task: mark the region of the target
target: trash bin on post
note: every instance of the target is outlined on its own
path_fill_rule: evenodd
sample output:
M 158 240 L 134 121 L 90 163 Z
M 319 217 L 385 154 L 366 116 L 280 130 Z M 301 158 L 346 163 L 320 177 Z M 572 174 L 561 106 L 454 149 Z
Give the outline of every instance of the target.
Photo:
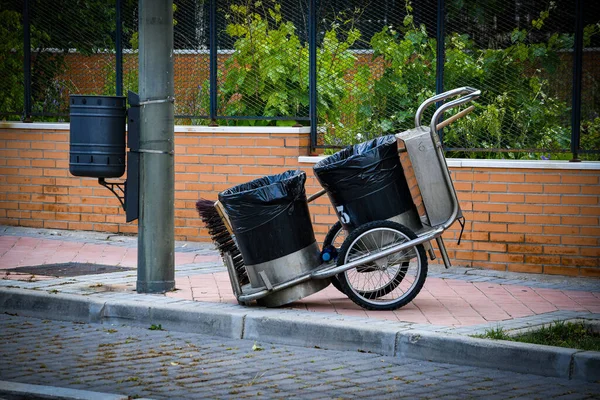
M 106 178 L 115 178 L 120 177 L 125 173 L 126 147 L 126 97 L 120 96 L 70 95 L 70 156 L 69 161 L 70 173 L 75 176 Z
M 392 220 L 408 227 L 415 231 L 421 230 L 422 226 L 411 197 L 409 189 L 398 155 L 397 142 L 394 135 L 388 135 L 358 144 L 349 146 L 315 164 L 314 172 L 320 183 L 327 192 L 331 202 L 336 209 L 340 221 L 346 230 L 350 231 L 365 223 L 377 220 Z
M 280 174 L 267 176 L 227 189 L 219 194 L 219 198 L 231 222 L 238 246 L 244 260 L 251 286 L 255 288 L 265 287 L 264 275 L 272 285 L 289 281 L 314 269 L 320 265 L 319 250 L 312 227 L 304 185 L 306 180 L 306 173 L 291 170 Z M 258 300 L 258 304 L 269 307 L 277 307 L 301 299 L 326 287 L 329 283 L 328 279 L 322 280 L 310 280 L 283 290 L 276 291 L 263 298 Z

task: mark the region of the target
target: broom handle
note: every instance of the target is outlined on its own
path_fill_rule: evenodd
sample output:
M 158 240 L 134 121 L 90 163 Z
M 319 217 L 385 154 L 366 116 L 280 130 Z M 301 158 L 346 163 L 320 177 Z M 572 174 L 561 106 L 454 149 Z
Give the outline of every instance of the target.
M 467 108 L 457 113 L 451 117 L 443 121 L 436 126 L 436 130 L 439 130 L 447 126 L 458 119 L 468 114 L 474 110 L 476 108 L 472 105 Z
M 217 200 L 214 204 L 214 206 L 217 211 L 230 235 L 234 235 L 230 220 L 224 209 L 222 204 Z
M 326 192 L 326 190 L 325 189 L 321 189 L 321 190 L 308 197 L 307 202 L 309 203 L 324 195 Z

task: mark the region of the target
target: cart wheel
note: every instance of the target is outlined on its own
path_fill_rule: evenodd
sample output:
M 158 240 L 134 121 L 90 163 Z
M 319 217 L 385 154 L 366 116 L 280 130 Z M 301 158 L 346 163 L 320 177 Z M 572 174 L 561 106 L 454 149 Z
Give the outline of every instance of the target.
M 351 300 L 365 309 L 376 310 L 393 310 L 401 307 L 413 300 L 420 291 L 426 279 L 428 263 L 423 246 L 418 245 L 346 271 L 337 275 L 344 292 Z M 375 221 L 360 226 L 351 232 L 339 251 L 337 265 L 340 266 L 378 252 L 389 247 L 404 243 L 417 237 L 411 230 L 400 224 L 390 221 Z
M 340 249 L 344 241 L 348 235 L 347 230 L 343 229 L 342 224 L 338 221 L 329 230 L 324 240 L 323 247 L 332 245 L 338 249 Z M 398 270 L 398 279 L 390 281 L 390 284 L 385 287 L 381 288 L 376 291 L 364 292 L 359 293 L 364 296 L 374 296 L 379 297 L 389 293 L 397 286 L 402 279 L 403 274 L 406 270 L 409 264 L 408 262 L 404 262 L 401 266 L 406 267 Z M 346 294 L 339 281 L 339 274 L 330 278 L 331 281 L 334 287 L 344 294 Z M 358 270 L 358 272 L 369 272 L 364 268 Z
M 324 240 L 323 245 L 323 249 L 327 246 L 332 245 L 339 250 L 347 236 L 347 231 L 343 229 L 342 225 L 338 220 L 330 229 L 327 234 Z M 338 274 L 330 278 L 332 285 L 341 292 L 345 294 L 345 293 L 339 281 Z

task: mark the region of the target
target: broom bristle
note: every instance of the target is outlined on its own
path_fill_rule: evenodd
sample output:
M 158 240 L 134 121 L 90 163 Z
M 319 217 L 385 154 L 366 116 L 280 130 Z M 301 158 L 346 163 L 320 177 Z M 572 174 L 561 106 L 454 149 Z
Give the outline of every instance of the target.
M 230 253 L 240 285 L 248 284 L 249 280 L 243 259 L 240 251 L 233 238 L 227 229 L 214 205 L 213 201 L 200 198 L 196 204 L 196 208 L 203 222 L 206 226 L 212 239 L 225 262 L 224 256 L 226 252 Z

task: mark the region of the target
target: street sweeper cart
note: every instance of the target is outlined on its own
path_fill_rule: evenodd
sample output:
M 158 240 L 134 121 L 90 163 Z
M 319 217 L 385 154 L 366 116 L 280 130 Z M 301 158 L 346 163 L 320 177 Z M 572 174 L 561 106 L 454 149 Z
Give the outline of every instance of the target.
M 197 208 L 225 262 L 234 294 L 241 305 L 255 301 L 261 306 L 276 307 L 288 304 L 324 289 L 331 283 L 362 308 L 373 310 L 394 310 L 407 304 L 415 298 L 423 286 L 427 275 L 428 259 L 436 258 L 432 241 L 436 243 L 445 266 L 451 266 L 441 235 L 457 220 L 465 226 L 438 134 L 439 130 L 474 110 L 473 104 L 440 123 L 445 112 L 474 100 L 480 96 L 480 90 L 463 86 L 429 98 L 420 105 L 415 115 L 415 128 L 348 147 L 318 162 L 314 167 L 314 174 L 324 189 L 307 198 L 304 188 L 306 174 L 301 171 L 290 171 L 257 179 L 221 192 L 217 202 L 200 199 Z M 326 193 L 338 215 L 338 222 L 330 229 L 320 249 L 315 239 L 307 204 Z M 425 109 L 438 103 L 428 126 L 423 126 L 421 122 Z

